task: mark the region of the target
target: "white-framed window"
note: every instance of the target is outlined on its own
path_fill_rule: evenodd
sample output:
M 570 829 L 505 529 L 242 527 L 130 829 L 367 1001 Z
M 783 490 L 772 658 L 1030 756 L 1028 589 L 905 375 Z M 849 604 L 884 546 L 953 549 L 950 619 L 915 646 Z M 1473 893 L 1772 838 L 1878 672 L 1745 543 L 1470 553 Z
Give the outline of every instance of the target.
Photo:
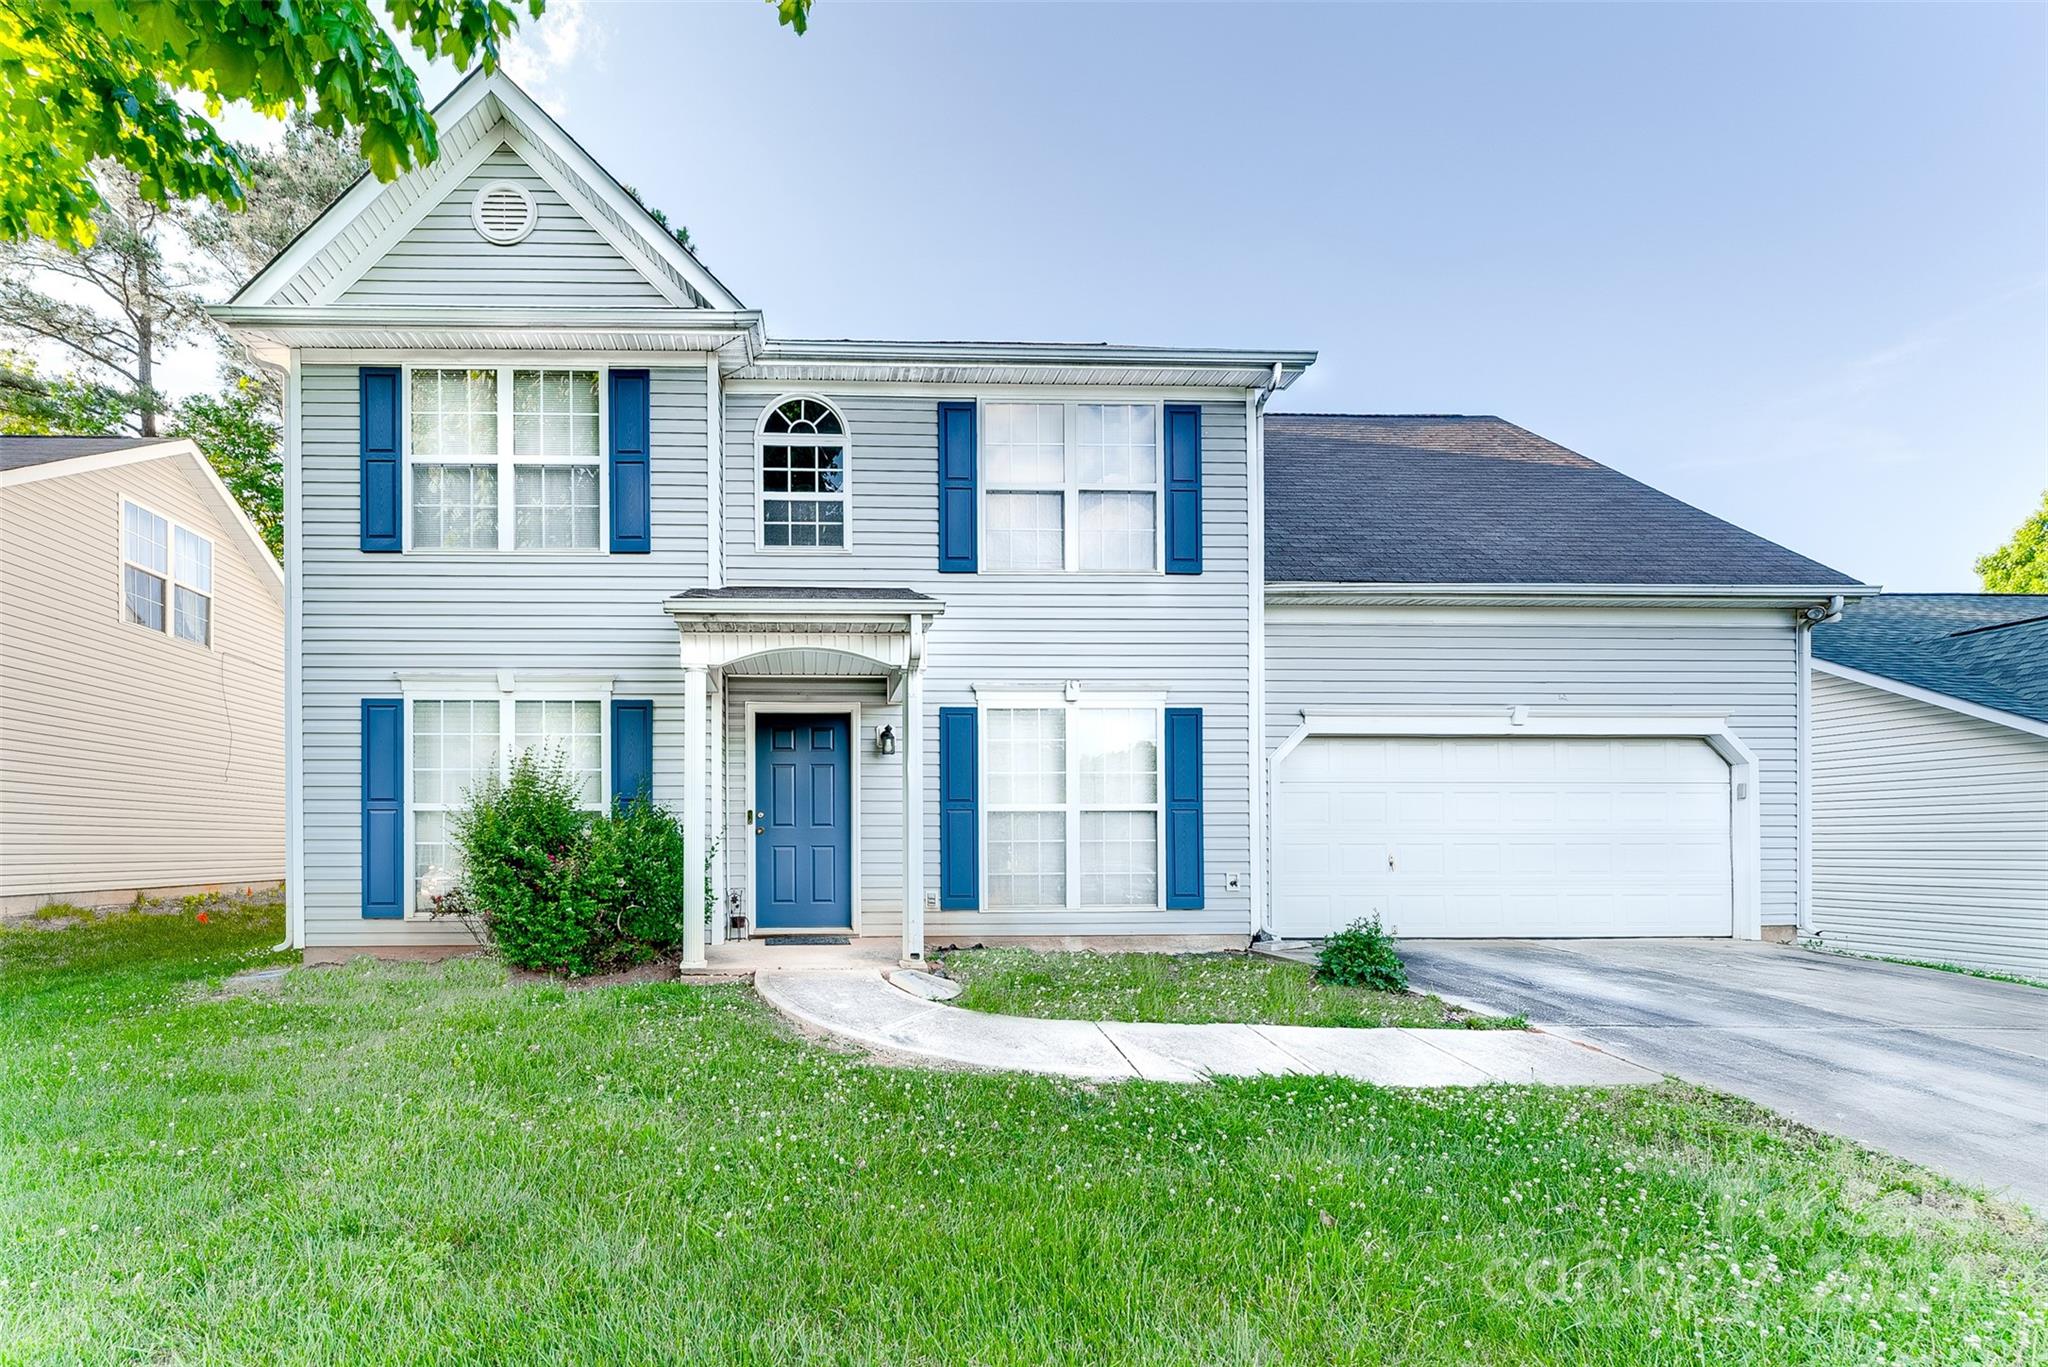
M 770 551 L 839 551 L 850 547 L 848 435 L 842 416 L 826 401 L 811 395 L 793 395 L 779 399 L 764 411 L 757 438 L 760 461 L 758 486 L 759 546 Z
M 213 582 L 213 544 L 207 537 L 125 498 L 122 502 L 122 620 L 202 646 L 211 646 Z
M 1162 410 L 1158 403 L 986 401 L 981 404 L 982 570 L 1000 572 L 1149 572 L 1158 570 L 1161 556 Z
M 490 778 L 506 779 L 515 756 L 533 750 L 558 758 L 578 785 L 581 805 L 593 813 L 605 810 L 610 784 L 607 699 L 577 695 L 577 690 L 498 693 L 476 688 L 472 697 L 459 687 L 408 696 L 407 767 L 414 913 L 430 913 L 460 879 L 461 861 L 449 825 L 475 788 Z
M 608 422 L 603 371 L 593 368 L 509 365 L 493 367 L 416 366 L 406 369 L 406 451 L 408 475 L 407 547 L 411 550 L 586 552 L 599 550 L 606 477 L 604 454 Z
M 982 752 L 986 904 L 991 910 L 1065 908 L 1154 908 L 1162 905 L 1163 830 L 1161 780 L 1163 709 L 1151 699 L 1066 700 L 1054 697 L 1017 697 L 982 707 Z

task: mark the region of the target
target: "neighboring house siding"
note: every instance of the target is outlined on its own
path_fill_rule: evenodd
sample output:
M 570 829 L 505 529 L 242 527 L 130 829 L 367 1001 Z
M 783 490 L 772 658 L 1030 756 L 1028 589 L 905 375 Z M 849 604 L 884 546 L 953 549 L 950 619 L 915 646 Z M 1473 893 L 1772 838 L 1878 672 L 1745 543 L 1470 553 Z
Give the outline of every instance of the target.
M 1813 680 L 1813 871 L 1815 928 L 1829 947 L 2048 977 L 2048 740 L 1817 671 Z
M 513 301 L 534 306 L 672 306 L 621 253 L 513 151 L 502 145 L 338 297 L 341 304 L 501 306 Z M 511 246 L 494 245 L 480 236 L 471 222 L 471 207 L 478 189 L 497 181 L 512 181 L 531 194 L 539 219 L 528 238 Z
M 303 371 L 304 721 L 305 923 L 310 944 L 468 943 L 469 932 L 450 924 L 361 918 L 360 701 L 400 695 L 398 673 L 499 671 L 614 676 L 614 696 L 655 701 L 654 793 L 673 806 L 681 797 L 683 700 L 676 627 L 661 607 L 669 593 L 705 584 L 708 518 L 704 368 L 652 368 L 652 553 L 643 555 L 446 552 L 366 554 L 358 550 L 358 392 L 355 366 L 314 365 Z
M 91 897 L 146 888 L 273 883 L 284 869 L 283 614 L 274 577 L 244 556 L 239 536 L 183 456 L 21 483 L 0 495 L 0 832 L 0 897 Z M 213 544 L 212 645 L 205 647 L 122 621 L 121 502 L 124 496 L 208 538 Z
M 1796 919 L 1796 658 L 1791 615 L 1738 610 L 1631 610 L 1273 607 L 1267 613 L 1265 741 L 1269 755 L 1301 725 L 1303 709 L 1369 709 L 1412 716 L 1523 705 L 1545 712 L 1656 712 L 1725 717 L 1757 757 L 1761 834 L 1760 893 L 1763 925 L 1791 925 Z
M 934 945 L 982 934 L 1249 933 L 1252 928 L 1249 704 L 1251 631 L 1245 406 L 1229 402 L 1203 404 L 1204 567 L 1201 575 L 940 574 L 937 570 L 937 395 L 822 393 L 842 414 L 849 430 L 850 552 L 771 552 L 756 548 L 756 426 L 772 392 L 750 388 L 726 394 L 724 453 L 726 582 L 733 585 L 861 584 L 912 589 L 944 600 L 947 609 L 932 629 L 926 657 L 924 740 L 925 887 L 935 894 L 939 874 L 937 717 L 940 706 L 973 706 L 975 685 L 1054 687 L 1073 679 L 1085 690 L 1166 689 L 1169 705 L 1204 709 L 1206 906 L 1199 911 L 1065 912 L 927 911 L 927 933 Z M 891 935 L 900 929 L 900 781 L 893 761 L 876 761 L 871 744 L 864 758 L 863 929 Z M 865 731 L 894 714 L 877 704 L 862 717 Z M 732 887 L 746 879 L 743 856 L 728 861 Z M 1225 887 L 1231 872 L 1241 875 L 1236 892 Z

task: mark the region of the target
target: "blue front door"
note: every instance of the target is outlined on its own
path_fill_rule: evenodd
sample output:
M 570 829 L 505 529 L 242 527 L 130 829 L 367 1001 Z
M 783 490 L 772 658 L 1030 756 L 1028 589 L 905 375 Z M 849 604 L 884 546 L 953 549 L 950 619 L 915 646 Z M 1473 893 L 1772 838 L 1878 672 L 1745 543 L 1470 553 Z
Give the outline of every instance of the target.
M 850 726 L 846 716 L 763 714 L 756 718 L 756 921 L 758 930 L 851 929 L 851 787 Z

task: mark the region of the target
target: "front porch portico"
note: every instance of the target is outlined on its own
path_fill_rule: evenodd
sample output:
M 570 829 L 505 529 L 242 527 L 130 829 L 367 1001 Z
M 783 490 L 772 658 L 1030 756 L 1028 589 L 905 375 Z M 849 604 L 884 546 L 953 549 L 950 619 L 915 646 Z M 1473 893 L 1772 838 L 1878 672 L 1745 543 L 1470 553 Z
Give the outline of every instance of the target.
M 819 587 L 692 589 L 667 598 L 663 606 L 678 626 L 684 682 L 683 829 L 688 849 L 713 849 L 712 832 L 733 830 L 727 774 L 728 692 L 741 679 L 767 700 L 746 702 L 745 773 L 754 771 L 755 722 L 767 722 L 759 741 L 796 752 L 815 743 L 821 752 L 776 769 L 803 785 L 819 772 L 817 791 L 778 792 L 774 812 L 747 787 L 743 846 L 730 851 L 718 840 L 710 868 L 714 907 L 709 933 L 714 942 L 726 939 L 733 919 L 730 858 L 741 857 L 744 922 L 749 935 L 813 928 L 808 924 L 763 927 L 757 857 L 765 855 L 772 871 L 845 888 L 851 918 L 842 933 L 857 932 L 860 902 L 860 775 L 863 766 L 900 764 L 901 820 L 901 960 L 924 961 L 923 670 L 928 630 L 945 609 L 939 600 L 909 590 Z M 858 707 L 832 702 L 829 690 L 865 682 L 902 715 L 900 725 L 879 727 L 874 741 L 865 740 Z M 840 823 L 841 849 L 827 842 L 808 852 L 770 842 L 804 838 L 780 827 L 800 810 L 806 822 Z M 705 967 L 706 927 L 694 915 L 686 921 L 682 968 Z

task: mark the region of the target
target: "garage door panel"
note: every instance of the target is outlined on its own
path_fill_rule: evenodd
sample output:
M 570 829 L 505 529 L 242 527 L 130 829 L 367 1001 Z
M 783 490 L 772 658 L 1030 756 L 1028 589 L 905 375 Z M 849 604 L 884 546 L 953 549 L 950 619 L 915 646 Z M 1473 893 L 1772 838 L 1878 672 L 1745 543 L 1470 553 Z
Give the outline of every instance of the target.
M 1732 869 L 1726 764 L 1704 743 L 1689 740 L 1405 739 L 1326 738 L 1308 741 L 1284 762 L 1276 786 L 1274 852 L 1275 928 L 1283 935 L 1326 935 L 1361 916 L 1376 913 L 1398 933 L 1411 936 L 1728 935 L 1732 930 Z

